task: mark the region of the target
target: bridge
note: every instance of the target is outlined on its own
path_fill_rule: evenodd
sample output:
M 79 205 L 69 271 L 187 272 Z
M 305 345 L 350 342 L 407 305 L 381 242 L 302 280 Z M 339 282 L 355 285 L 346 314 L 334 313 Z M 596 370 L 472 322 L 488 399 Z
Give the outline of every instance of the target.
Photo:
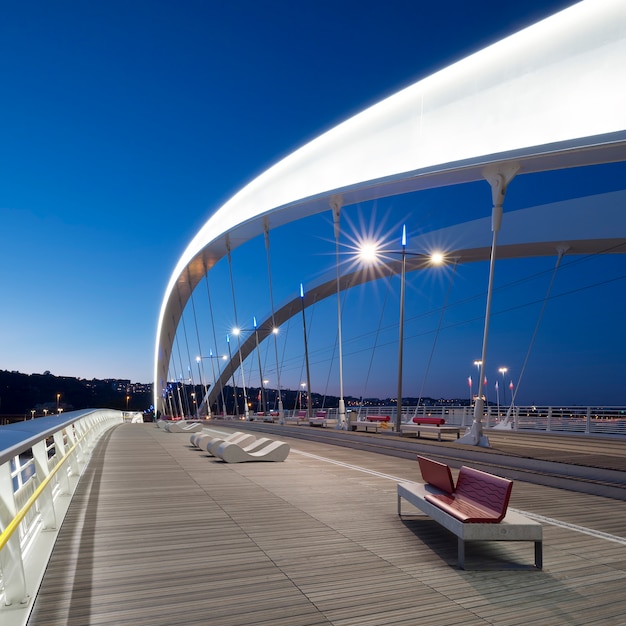
M 626 59 L 626 7 L 616 0 L 594 0 L 579 4 L 411 86 L 316 139 L 265 172 L 218 209 L 191 242 L 172 273 L 160 310 L 155 349 L 155 410 L 198 417 L 202 401 L 180 396 L 179 382 L 204 389 L 202 400 L 209 408 L 221 388 L 238 374 L 245 395 L 246 370 L 258 357 L 260 389 L 264 386 L 260 343 L 274 344 L 276 387 L 280 397 L 282 372 L 275 327 L 285 331 L 292 318 L 336 297 L 338 424 L 345 426 L 342 331 L 352 319 L 342 297 L 357 286 L 401 276 L 395 428 L 382 435 L 235 420 L 206 420 L 205 427 L 218 434 L 236 429 L 279 435 L 289 441 L 293 452 L 284 464 L 229 466 L 190 451 L 186 437 L 148 424 L 127 422 L 120 411 L 88 410 L 14 424 L 0 428 L 0 559 L 2 624 L 107 623 L 321 624 L 396 623 L 428 618 L 429 623 L 528 623 L 528 619 L 557 624 L 620 623 L 626 607 L 621 594 L 625 575 L 623 407 L 568 407 L 565 415 L 547 407 L 520 407 L 512 396 L 495 415 L 483 396 L 495 260 L 554 256 L 557 270 L 563 256 L 610 255 L 624 253 L 623 192 L 613 190 L 507 212 L 512 181 L 543 173 L 626 161 L 626 93 L 619 86 Z M 489 261 L 478 383 L 472 412 L 447 416 L 468 429 L 467 442 L 408 442 L 398 435 L 401 422 L 426 406 L 403 407 L 403 310 L 407 274 L 422 274 L 433 243 L 443 240 L 455 242 L 443 251 L 449 276 L 458 266 Z M 477 571 L 457 572 L 446 535 L 423 520 L 399 521 L 395 515 L 395 481 L 418 480 L 414 458 L 418 452 L 445 459 L 455 468 L 466 462 L 516 478 L 513 506 L 545 525 L 545 570 L 524 573 L 524 546 L 480 550 L 469 556 Z M 373 269 L 339 261 L 353 242 L 345 242 L 349 207 L 379 199 L 481 181 L 489 183 L 491 216 L 432 229 L 381 251 L 388 257 Z M 325 272 L 314 271 L 299 292 L 285 293 L 283 304 L 273 304 L 279 278 L 272 264 L 270 240 L 280 228 L 326 212 L 329 216 L 329 239 L 334 246 L 334 265 Z M 268 312 L 243 329 L 245 340 L 229 333 L 230 352 L 214 339 L 200 342 L 200 328 L 226 327 L 226 317 L 216 322 L 212 305 L 232 295 L 233 323 L 247 298 L 237 298 L 234 280 L 237 255 L 248 244 L 264 251 L 268 277 L 262 287 Z M 207 317 L 201 317 L 198 287 L 205 282 Z M 205 358 L 218 367 L 209 384 L 203 374 Z M 484 572 L 512 561 L 517 569 L 493 574 Z M 308 365 L 306 340 L 297 357 Z M 215 290 L 216 278 L 220 270 L 229 277 Z M 280 406 L 279 419 L 290 410 Z

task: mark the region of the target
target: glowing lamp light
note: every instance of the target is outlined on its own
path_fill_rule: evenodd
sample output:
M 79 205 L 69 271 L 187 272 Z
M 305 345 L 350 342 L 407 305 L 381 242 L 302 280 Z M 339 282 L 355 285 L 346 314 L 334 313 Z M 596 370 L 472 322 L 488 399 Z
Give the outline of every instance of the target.
M 433 252 L 430 256 L 430 260 L 433 265 L 439 265 L 443 264 L 445 260 L 445 255 L 441 252 Z
M 373 241 L 365 241 L 360 244 L 359 249 L 358 255 L 361 260 L 366 263 L 372 263 L 378 260 L 379 256 L 379 247 L 377 242 Z

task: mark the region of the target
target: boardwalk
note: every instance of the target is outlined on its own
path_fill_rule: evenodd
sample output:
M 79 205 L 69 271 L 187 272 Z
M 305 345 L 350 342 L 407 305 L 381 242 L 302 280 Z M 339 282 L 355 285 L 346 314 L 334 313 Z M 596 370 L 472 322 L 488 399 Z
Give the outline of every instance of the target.
M 533 544 L 481 544 L 467 547 L 467 572 L 456 569 L 456 540 L 428 519 L 399 519 L 396 514 L 396 479 L 420 480 L 416 461 L 301 439 L 291 439 L 292 451 L 286 463 L 226 465 L 188 447 L 188 435 L 170 434 L 151 425 L 126 424 L 107 434 L 96 450 L 69 511 L 29 622 L 30 626 L 95 624 L 144 626 L 209 624 L 213 626 L 396 625 L 408 624 L 448 625 L 622 625 L 626 623 L 626 502 L 519 482 L 514 485 L 511 507 L 551 518 L 544 526 L 544 570 L 508 568 L 511 563 L 524 567 L 532 562 Z

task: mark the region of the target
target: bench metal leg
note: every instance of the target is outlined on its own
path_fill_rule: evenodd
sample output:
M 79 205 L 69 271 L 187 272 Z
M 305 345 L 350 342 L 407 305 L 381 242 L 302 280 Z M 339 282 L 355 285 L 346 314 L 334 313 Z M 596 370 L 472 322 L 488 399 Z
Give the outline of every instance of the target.
M 458 538 L 458 565 L 460 569 L 465 569 L 465 544 L 463 539 Z
M 542 541 L 536 541 L 535 544 L 535 565 L 538 569 L 542 569 L 543 564 L 542 553 Z
M 397 497 L 397 504 L 398 514 L 401 518 L 401 497 L 399 494 Z

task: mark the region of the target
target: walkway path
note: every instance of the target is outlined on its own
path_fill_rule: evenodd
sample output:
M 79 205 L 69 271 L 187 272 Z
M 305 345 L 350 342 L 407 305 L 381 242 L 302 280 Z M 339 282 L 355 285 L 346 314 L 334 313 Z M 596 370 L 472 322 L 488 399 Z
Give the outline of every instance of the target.
M 29 622 L 30 626 L 106 624 L 134 625 L 295 626 L 330 624 L 337 626 L 460 625 L 623 625 L 626 612 L 626 502 L 520 482 L 514 484 L 511 507 L 547 517 L 544 529 L 544 570 L 506 568 L 512 563 L 523 566 L 532 563 L 532 544 L 484 544 L 467 547 L 467 572 L 456 569 L 456 540 L 428 519 L 409 518 L 402 521 L 396 515 L 396 479 L 420 480 L 416 461 L 301 439 L 291 439 L 292 451 L 286 463 L 226 465 L 188 447 L 188 435 L 168 433 L 151 425 L 127 424 L 116 428 L 100 442 L 72 503 Z

